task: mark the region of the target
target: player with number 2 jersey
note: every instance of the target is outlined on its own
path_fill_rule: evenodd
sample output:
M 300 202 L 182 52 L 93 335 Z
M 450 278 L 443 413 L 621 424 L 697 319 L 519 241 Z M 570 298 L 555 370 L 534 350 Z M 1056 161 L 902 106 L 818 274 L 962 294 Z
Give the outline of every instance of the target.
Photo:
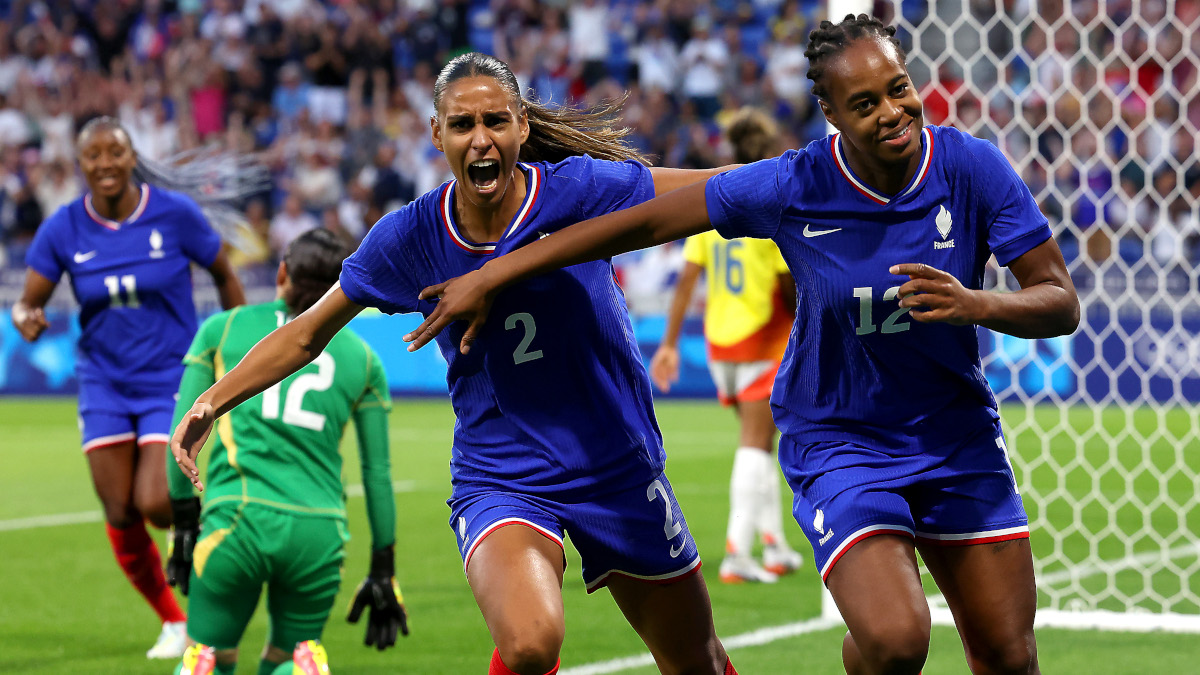
M 502 319 L 484 331 L 468 354 L 456 351 L 459 328 L 441 340 L 456 423 L 453 436 L 451 518 L 465 572 L 496 646 L 488 673 L 555 673 L 565 629 L 561 593 L 565 561 L 562 539 L 567 532 L 583 558 L 582 573 L 589 592 L 606 586 L 665 671 L 728 675 L 734 670 L 716 636 L 697 550 L 664 472 L 663 441 L 653 414 L 650 386 L 610 260 L 599 260 L 531 280 L 496 299 Z M 580 220 L 645 202 L 657 193 L 702 180 L 717 171 L 649 170 L 639 157 L 597 111 L 553 110 L 522 99 L 511 69 L 494 58 L 472 52 L 452 60 L 439 75 L 434 93 L 433 142 L 444 152 L 456 178 L 381 219 L 345 263 L 338 285 L 310 310 L 264 339 L 239 365 L 202 395 L 176 432 L 171 448 L 182 467 L 194 476 L 194 456 L 215 417 L 300 367 L 344 323 L 368 305 L 390 313 L 434 311 L 437 301 L 420 297 L 420 289 L 446 276 L 466 273 Z

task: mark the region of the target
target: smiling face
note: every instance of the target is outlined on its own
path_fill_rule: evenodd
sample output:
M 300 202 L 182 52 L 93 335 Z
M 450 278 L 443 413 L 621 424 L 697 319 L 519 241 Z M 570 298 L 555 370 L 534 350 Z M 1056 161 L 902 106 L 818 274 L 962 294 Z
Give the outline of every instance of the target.
M 923 122 L 921 99 L 911 82 L 900 51 L 888 41 L 866 36 L 851 43 L 830 64 L 823 77 L 828 100 L 822 99 L 820 105 L 828 121 L 842 133 L 849 155 L 857 156 L 868 164 L 894 166 L 919 162 L 921 145 L 920 132 Z
M 132 184 L 132 175 L 137 162 L 129 137 L 120 128 L 108 127 L 99 127 L 83 135 L 79 140 L 78 161 L 90 191 L 94 196 L 108 200 L 119 199 Z
M 494 208 L 500 205 L 514 179 L 514 173 L 521 146 L 529 136 L 528 118 L 518 99 L 491 76 L 468 76 L 450 83 L 443 94 L 437 114 L 431 121 L 433 144 L 442 151 L 458 182 L 459 194 L 476 207 Z

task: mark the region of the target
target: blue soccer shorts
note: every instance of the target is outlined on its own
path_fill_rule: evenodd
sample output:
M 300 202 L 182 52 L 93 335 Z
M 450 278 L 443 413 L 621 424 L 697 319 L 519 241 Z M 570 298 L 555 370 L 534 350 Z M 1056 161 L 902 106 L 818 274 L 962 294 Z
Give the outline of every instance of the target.
M 647 484 L 609 494 L 579 496 L 575 492 L 552 498 L 505 491 L 494 486 L 455 485 L 456 498 L 449 501 L 452 512 L 450 524 L 457 537 L 465 572 L 477 547 L 491 533 L 504 526 L 519 525 L 531 528 L 563 547 L 564 531 L 581 555 L 583 580 L 589 593 L 604 587 L 614 574 L 650 582 L 671 583 L 697 571 L 701 564 L 697 548 L 664 472 Z
M 90 380 L 79 382 L 79 424 L 82 437 L 82 449 L 85 454 L 109 446 L 135 440 L 138 445 L 169 441 L 175 404 L 175 392 L 166 390 L 139 390 L 104 381 Z
M 779 453 L 786 477 L 795 495 L 792 512 L 814 549 L 814 561 L 824 581 L 836 563 L 853 545 L 873 535 L 892 534 L 913 538 L 922 544 L 960 546 L 1029 537 L 1028 519 L 1021 502 L 999 422 L 993 422 L 953 443 L 919 454 L 895 456 L 857 442 L 820 442 L 799 446 L 786 436 L 780 439 Z

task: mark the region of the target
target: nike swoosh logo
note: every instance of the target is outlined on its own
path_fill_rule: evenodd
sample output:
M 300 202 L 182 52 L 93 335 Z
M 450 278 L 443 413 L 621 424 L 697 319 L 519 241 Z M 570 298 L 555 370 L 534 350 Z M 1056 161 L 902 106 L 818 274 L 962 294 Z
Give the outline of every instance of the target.
M 669 553 L 671 558 L 675 558 L 679 556 L 683 550 L 685 545 L 681 543 L 678 547 L 674 546 L 674 545 L 670 547 Z
M 837 228 L 821 230 L 815 230 L 811 228 L 811 225 L 806 225 L 802 234 L 808 238 L 816 237 L 840 231 L 844 228 Z
M 97 250 L 92 251 L 87 253 L 76 252 L 73 257 L 75 264 L 81 264 L 91 259 L 97 255 Z
M 545 238 L 549 236 L 549 233 L 542 231 L 538 231 L 539 240 Z

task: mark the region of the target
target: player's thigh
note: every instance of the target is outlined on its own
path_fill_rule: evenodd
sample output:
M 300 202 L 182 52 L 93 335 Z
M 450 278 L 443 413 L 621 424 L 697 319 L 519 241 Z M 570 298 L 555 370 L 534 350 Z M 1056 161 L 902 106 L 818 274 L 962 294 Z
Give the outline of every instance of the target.
M 662 673 L 723 673 L 727 657 L 715 632 L 709 595 L 702 575 L 698 571 L 668 584 L 658 584 L 616 575 L 608 583 L 611 594 L 628 621 L 650 649 Z
M 235 508 L 217 508 L 205 512 L 201 525 L 202 536 L 194 548 L 192 574 L 189 585 L 188 622 L 188 636 L 198 642 L 220 649 L 236 648 L 257 604 L 262 587 L 268 577 L 267 566 L 258 548 L 260 529 L 242 512 Z
M 479 542 L 469 560 L 466 572 L 469 584 L 495 643 L 500 647 L 534 641 L 543 647 L 547 644 L 555 650 L 560 647 L 565 633 L 565 621 L 561 590 L 565 566 L 562 548 L 559 544 L 533 528 L 514 523 L 495 529 Z
M 297 642 L 320 639 L 340 587 L 345 542 L 348 537 L 342 520 L 329 518 L 297 517 L 273 512 L 270 516 L 279 521 L 269 529 L 275 533 L 272 544 L 273 571 L 269 580 L 267 603 L 270 619 L 269 644 L 290 654 Z M 256 509 L 255 517 L 267 509 Z
M 769 452 L 773 450 L 775 437 L 777 432 L 768 398 L 747 401 L 739 401 L 738 405 L 741 425 L 740 436 L 740 446 L 745 447 L 761 448 Z
M 940 546 L 923 543 L 919 546 L 921 555 L 954 615 L 956 624 L 968 650 L 977 653 L 988 653 L 998 649 L 1007 649 L 1006 645 L 1028 643 L 1032 648 L 1034 619 L 1037 599 L 1032 555 L 1029 540 L 1023 538 L 964 546 Z
M 101 502 L 107 522 L 115 528 L 124 528 L 133 525 L 139 517 L 133 501 L 133 488 L 135 480 L 137 452 L 134 440 L 130 440 L 107 444 L 89 451 L 86 456 L 95 491 Z
M 882 534 L 863 539 L 847 549 L 832 568 L 827 578 L 827 586 L 851 634 L 863 653 L 885 652 L 894 656 L 898 651 L 925 650 L 928 646 L 931 622 L 927 600 L 924 596 L 912 538 L 892 534 Z

